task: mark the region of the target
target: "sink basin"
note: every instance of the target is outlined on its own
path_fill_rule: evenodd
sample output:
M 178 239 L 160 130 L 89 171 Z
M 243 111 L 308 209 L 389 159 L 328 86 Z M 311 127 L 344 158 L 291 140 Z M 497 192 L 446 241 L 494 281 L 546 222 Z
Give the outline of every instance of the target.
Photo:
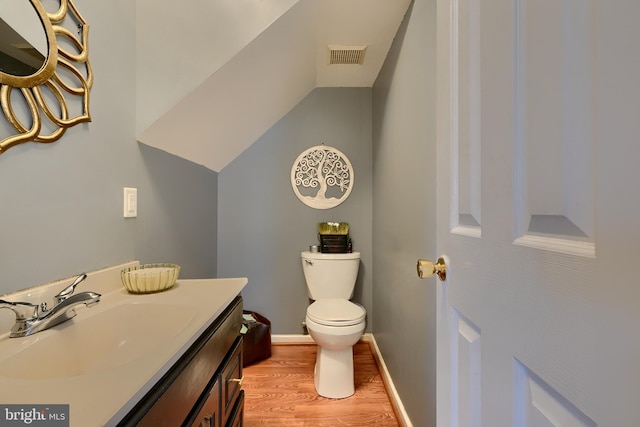
M 152 355 L 156 350 L 181 332 L 189 323 L 194 316 L 192 307 L 184 304 L 130 302 L 109 307 L 105 310 L 94 309 L 95 313 L 82 311 L 78 317 L 56 327 L 49 333 L 39 333 L 27 338 L 16 338 L 11 340 L 23 340 L 18 350 L 0 359 L 0 377 L 28 380 L 32 379 L 43 380 L 75 377 L 92 374 L 129 363 L 143 357 Z

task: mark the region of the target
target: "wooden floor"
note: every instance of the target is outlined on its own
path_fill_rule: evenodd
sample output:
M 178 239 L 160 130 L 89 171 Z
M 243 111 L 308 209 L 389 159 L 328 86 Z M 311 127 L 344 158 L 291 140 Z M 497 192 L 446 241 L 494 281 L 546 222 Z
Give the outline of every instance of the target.
M 317 395 L 314 387 L 313 376 L 316 354 L 316 344 L 293 345 L 289 344 L 273 345 L 270 358 L 244 368 L 244 380 L 245 400 L 244 427 L 267 426 L 311 426 L 315 427 L 356 426 L 395 427 L 399 426 L 369 344 L 364 341 L 354 345 L 354 365 L 355 395 L 344 399 L 329 399 Z

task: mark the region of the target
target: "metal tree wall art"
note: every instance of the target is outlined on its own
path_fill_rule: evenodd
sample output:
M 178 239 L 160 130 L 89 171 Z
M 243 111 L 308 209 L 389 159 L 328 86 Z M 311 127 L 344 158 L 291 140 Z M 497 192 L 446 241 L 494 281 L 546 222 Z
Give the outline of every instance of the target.
M 354 174 L 352 166 L 348 158 L 336 148 L 324 145 L 312 147 L 300 154 L 294 163 L 291 172 L 291 183 L 296 196 L 307 206 L 317 209 L 329 209 L 339 205 L 348 198 L 353 187 L 354 179 Z

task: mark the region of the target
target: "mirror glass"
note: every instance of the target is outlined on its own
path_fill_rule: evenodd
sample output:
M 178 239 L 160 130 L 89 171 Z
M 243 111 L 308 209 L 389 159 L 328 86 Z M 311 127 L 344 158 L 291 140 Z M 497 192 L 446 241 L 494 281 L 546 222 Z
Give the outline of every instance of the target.
M 37 11 L 30 2 L 21 1 L 12 2 L 11 6 L 3 9 L 0 18 L 0 71 L 10 75 L 22 77 L 33 75 L 44 66 L 48 50 L 47 38 L 44 26 Z

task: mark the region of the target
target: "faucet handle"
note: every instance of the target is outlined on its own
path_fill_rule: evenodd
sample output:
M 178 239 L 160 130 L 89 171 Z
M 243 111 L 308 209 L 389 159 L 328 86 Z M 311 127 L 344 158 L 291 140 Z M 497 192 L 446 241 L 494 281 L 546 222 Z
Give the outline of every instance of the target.
M 83 273 L 76 278 L 72 283 L 56 295 L 54 296 L 54 300 L 57 305 L 71 296 L 75 290 L 75 287 L 81 282 L 87 278 L 87 274 Z
M 0 308 L 7 308 L 11 310 L 15 313 L 17 321 L 34 319 L 38 317 L 38 305 L 26 302 L 12 302 L 0 299 Z

